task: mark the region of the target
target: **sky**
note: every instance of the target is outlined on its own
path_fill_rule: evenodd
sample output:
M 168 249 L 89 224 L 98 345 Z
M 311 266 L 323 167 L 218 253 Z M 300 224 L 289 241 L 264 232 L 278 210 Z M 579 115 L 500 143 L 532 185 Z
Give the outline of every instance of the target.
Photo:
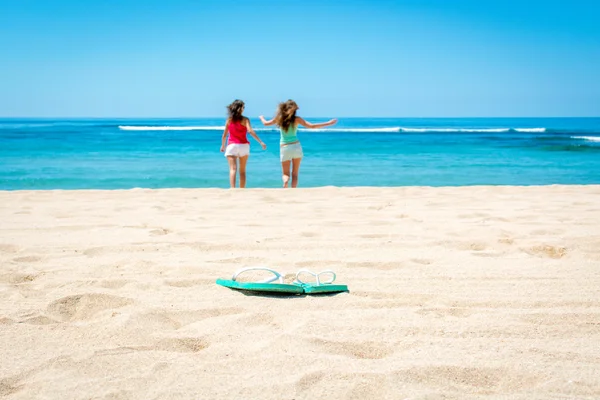
M 0 0 L 0 117 L 219 117 L 225 115 L 225 106 L 235 99 L 245 100 L 247 116 L 272 115 L 278 102 L 292 98 L 299 104 L 302 115 L 316 117 L 435 117 L 600 116 L 600 1 L 594 0 L 346 0 L 230 1 L 214 0 Z

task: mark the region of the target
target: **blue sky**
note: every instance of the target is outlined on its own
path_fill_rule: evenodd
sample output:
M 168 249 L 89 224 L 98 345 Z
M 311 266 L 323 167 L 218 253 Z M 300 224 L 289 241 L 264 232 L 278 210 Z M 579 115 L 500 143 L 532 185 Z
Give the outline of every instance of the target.
M 479 0 L 315 1 L 89 0 L 0 0 L 0 116 L 79 117 L 203 117 L 224 115 L 224 106 L 237 97 L 245 101 L 248 116 L 271 115 L 278 101 L 293 98 L 299 103 L 303 116 L 475 117 L 484 116 L 600 116 L 600 1 L 566 0 Z

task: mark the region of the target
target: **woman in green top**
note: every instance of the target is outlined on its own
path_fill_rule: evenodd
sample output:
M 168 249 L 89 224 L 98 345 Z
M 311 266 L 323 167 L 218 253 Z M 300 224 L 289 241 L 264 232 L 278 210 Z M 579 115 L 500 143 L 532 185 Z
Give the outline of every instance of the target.
M 279 126 L 281 135 L 280 140 L 280 159 L 282 166 L 283 187 L 287 188 L 291 175 L 292 188 L 296 188 L 298 184 L 298 177 L 300 165 L 303 155 L 301 144 L 297 137 L 297 130 L 299 125 L 310 129 L 314 129 L 334 125 L 337 121 L 335 118 L 327 122 L 313 124 L 296 115 L 296 111 L 300 108 L 292 99 L 279 104 L 276 115 L 273 119 L 267 121 L 262 115 L 259 117 L 262 123 L 267 126 L 271 125 L 275 125 Z

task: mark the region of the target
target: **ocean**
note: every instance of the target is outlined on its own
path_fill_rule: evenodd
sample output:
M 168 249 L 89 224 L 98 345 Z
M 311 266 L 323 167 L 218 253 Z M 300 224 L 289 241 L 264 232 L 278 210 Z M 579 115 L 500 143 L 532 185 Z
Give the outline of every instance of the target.
M 300 170 L 300 187 L 339 186 L 425 186 L 589 184 L 600 184 L 600 118 L 422 118 L 340 118 L 337 125 L 319 130 L 300 130 L 299 135 L 305 155 Z M 12 119 L 0 119 L 0 190 L 171 188 L 228 188 L 228 167 L 226 159 L 219 150 L 224 118 L 172 119 Z M 262 125 L 257 119 L 251 119 L 253 127 L 268 147 L 264 152 L 250 136 L 251 152 L 247 172 L 249 188 L 275 188 L 281 186 L 278 131 Z M 312 122 L 322 122 L 326 118 L 305 118 Z

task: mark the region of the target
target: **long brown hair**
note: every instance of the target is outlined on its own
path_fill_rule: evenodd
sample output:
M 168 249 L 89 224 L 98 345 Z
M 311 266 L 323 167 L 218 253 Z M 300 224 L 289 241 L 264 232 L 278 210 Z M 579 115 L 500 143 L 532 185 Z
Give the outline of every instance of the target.
M 227 106 L 228 113 L 229 119 L 233 122 L 238 122 L 242 121 L 243 117 L 242 112 L 244 108 L 244 102 L 240 100 L 234 100 L 231 104 Z
M 283 131 L 287 131 L 295 122 L 296 116 L 296 112 L 299 108 L 297 104 L 292 100 L 288 100 L 279 104 L 276 115 L 274 119 L 276 124 L 281 127 Z

